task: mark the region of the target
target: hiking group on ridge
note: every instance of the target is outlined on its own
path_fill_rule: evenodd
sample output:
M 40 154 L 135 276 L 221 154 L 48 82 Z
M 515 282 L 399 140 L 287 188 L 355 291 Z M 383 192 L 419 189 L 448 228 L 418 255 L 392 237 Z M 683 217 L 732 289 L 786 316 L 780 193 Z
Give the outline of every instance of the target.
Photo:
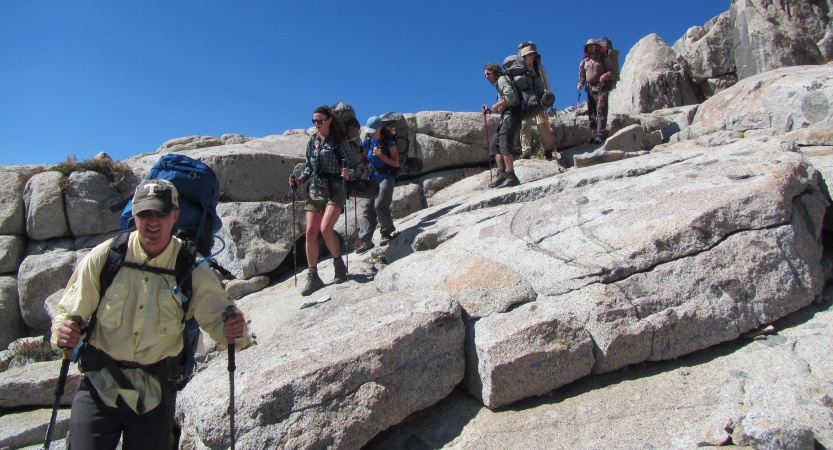
M 207 264 L 222 220 L 216 214 L 220 186 L 211 167 L 183 155 L 163 155 L 121 213 L 121 234 L 95 247 L 78 265 L 67 285 L 52 324 L 52 345 L 65 351 L 55 403 L 45 440 L 47 449 L 70 360 L 78 361 L 84 376 L 73 400 L 67 441 L 70 449 L 114 449 L 120 440 L 125 448 L 168 448 L 172 444 L 176 395 L 194 372 L 194 355 L 199 327 L 217 342 L 228 342 L 229 356 L 231 445 L 234 449 L 234 352 L 250 345 L 246 321 Z M 397 236 L 391 210 L 395 182 L 400 174 L 421 171 L 421 159 L 410 157 L 407 124 L 403 116 L 393 112 L 367 119 L 363 141 L 359 139 L 359 125 L 349 104 L 317 107 L 311 118 L 316 131 L 307 142 L 303 171 L 288 178 L 293 197 L 301 183 L 308 182 L 305 208 L 305 249 L 308 262 L 307 282 L 300 292 L 306 297 L 325 285 L 318 274 L 319 233 L 333 258 L 334 284 L 348 281 L 347 247 L 343 251 L 334 227 L 352 195 L 363 220 L 357 228 L 357 255 L 374 248 L 373 235 L 378 223 L 383 247 Z M 520 43 L 517 54 L 505 58 L 502 66 L 491 62 L 484 67 L 484 77 L 497 88 L 497 102 L 482 107 L 482 114 L 502 114 L 487 149 L 498 166 L 497 176 L 489 186 L 495 189 L 521 184 L 514 172 L 514 142 L 519 132 L 523 159 L 531 159 L 533 127 L 537 132 L 547 160 L 559 159 L 547 111 L 554 103 L 550 83 L 534 42 Z M 618 79 L 618 52 L 612 58 L 609 38 L 584 44 L 585 55 L 580 65 L 578 90 L 585 87 L 595 143 L 604 142 L 607 117 L 607 95 Z

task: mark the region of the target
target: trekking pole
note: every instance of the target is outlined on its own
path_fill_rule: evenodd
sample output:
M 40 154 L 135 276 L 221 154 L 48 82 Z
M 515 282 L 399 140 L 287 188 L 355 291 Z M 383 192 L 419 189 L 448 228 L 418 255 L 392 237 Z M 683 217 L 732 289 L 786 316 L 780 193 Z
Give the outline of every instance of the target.
M 357 200 L 355 196 L 354 198 L 354 246 L 358 246 L 359 237 L 358 236 L 357 214 Z
M 349 275 L 349 256 L 347 251 L 348 249 L 348 241 L 347 237 L 348 227 L 347 211 L 346 207 L 347 203 L 347 195 L 346 180 L 342 177 L 343 190 L 345 194 L 344 209 L 345 222 L 344 239 L 345 244 L 344 255 L 346 264 L 345 265 L 347 271 Z M 346 168 L 346 159 L 342 159 L 342 168 Z
M 295 195 L 297 188 L 293 183 L 291 188 L 292 200 L 292 216 L 293 224 L 292 228 L 293 248 L 293 259 L 294 277 L 295 287 L 297 287 L 297 239 L 295 236 L 296 225 L 295 204 Z M 295 177 L 295 173 L 291 173 L 290 178 L 294 181 Z
M 578 89 L 578 95 L 575 113 L 574 116 L 574 122 L 572 130 L 572 134 L 574 138 L 575 135 L 576 126 L 577 122 L 577 118 L 579 109 L 581 95 L 581 91 L 582 90 Z
M 493 181 L 492 176 L 492 166 L 491 162 L 490 151 L 489 134 L 487 120 L 486 116 L 486 112 L 484 109 L 483 114 L 484 124 L 486 139 L 487 160 L 489 164 L 490 174 L 490 183 Z
M 73 356 L 73 349 L 69 348 L 63 348 L 63 357 L 58 379 L 54 395 L 53 406 L 50 420 L 45 435 L 44 450 L 49 450 L 51 442 L 51 433 L 55 426 L 59 406 L 61 399 L 64 394 L 69 367 Z M 70 318 L 81 328 L 82 320 L 81 316 L 75 315 Z
M 234 416 L 235 412 L 234 377 L 234 371 L 236 370 L 235 361 L 235 338 L 228 338 L 228 343 L 227 347 L 228 351 L 228 367 L 230 391 L 229 405 L 228 409 L 230 421 L 230 436 L 231 444 L 230 449 L 235 450 L 235 433 Z M 224 322 L 235 315 L 235 307 L 232 305 L 228 305 L 225 312 L 222 313 L 223 320 Z

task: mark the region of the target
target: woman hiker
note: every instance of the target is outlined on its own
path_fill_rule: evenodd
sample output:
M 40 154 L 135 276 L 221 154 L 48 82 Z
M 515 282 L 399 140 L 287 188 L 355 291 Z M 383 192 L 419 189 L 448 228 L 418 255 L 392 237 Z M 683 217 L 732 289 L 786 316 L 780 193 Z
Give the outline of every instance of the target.
M 320 232 L 333 258 L 334 270 L 334 283 L 342 283 L 347 281 L 347 268 L 341 256 L 339 241 L 333 229 L 347 200 L 343 182 L 358 173 L 349 143 L 345 126 L 327 106 L 321 106 L 314 111 L 312 121 L 316 129 L 316 134 L 309 139 L 307 146 L 303 171 L 298 178 L 290 177 L 289 184 L 293 188 L 302 182 L 309 180 L 308 191 L 309 195 L 305 208 L 306 228 L 305 232 L 306 242 L 305 246 L 309 269 L 307 281 L 300 294 L 307 296 L 325 285 L 318 275 L 317 265 L 319 253 L 318 236 Z
M 366 138 L 363 144 L 363 150 L 371 168 L 370 179 L 379 184 L 379 193 L 375 199 L 359 199 L 359 206 L 362 216 L 362 221 L 359 231 L 359 238 L 361 242 L 356 250 L 356 254 L 363 254 L 374 247 L 372 239 L 378 220 L 381 228 L 381 238 L 380 245 L 384 246 L 395 237 L 391 209 L 394 187 L 399 164 L 399 155 L 395 140 L 391 132 L 383 126 L 381 118 L 377 116 L 373 116 L 368 119 L 365 129 Z

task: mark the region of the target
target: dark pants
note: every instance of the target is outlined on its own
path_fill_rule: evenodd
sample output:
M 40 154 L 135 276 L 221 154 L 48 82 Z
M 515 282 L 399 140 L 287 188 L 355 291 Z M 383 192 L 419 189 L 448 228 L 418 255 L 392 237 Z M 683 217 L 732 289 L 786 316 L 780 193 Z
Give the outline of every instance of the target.
M 134 450 L 155 449 L 166 450 L 171 448 L 172 432 L 171 427 L 174 410 L 176 391 L 171 392 L 170 404 L 166 406 L 163 401 L 154 409 L 143 414 L 137 414 L 119 399 L 116 408 L 109 407 L 101 400 L 91 383 L 85 377 L 82 382 L 72 402 L 70 425 L 70 450 L 100 450 L 115 449 L 121 437 L 123 450 Z
M 608 112 L 608 91 L 603 90 L 595 91 L 588 89 L 588 109 L 591 129 L 594 131 L 594 137 L 604 139 Z
M 499 154 L 505 155 L 512 154 L 516 137 L 521 125 L 522 119 L 519 112 L 509 112 L 508 110 L 503 112 L 500 124 L 491 137 L 490 147 L 490 155 L 493 156 Z
M 381 235 L 390 235 L 395 231 L 395 227 L 393 223 L 391 209 L 392 200 L 395 183 L 395 179 L 391 178 L 380 181 L 380 188 L 379 193 L 375 199 L 359 199 L 358 202 L 361 213 L 362 222 L 359 231 L 359 238 L 368 242 L 372 241 L 373 234 L 378 222 L 381 227 Z

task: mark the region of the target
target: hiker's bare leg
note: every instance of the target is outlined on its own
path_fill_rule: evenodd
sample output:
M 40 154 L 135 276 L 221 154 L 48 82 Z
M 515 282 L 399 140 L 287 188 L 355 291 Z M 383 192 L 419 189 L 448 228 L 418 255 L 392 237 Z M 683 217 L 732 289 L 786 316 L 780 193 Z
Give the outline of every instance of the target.
M 305 217 L 306 221 L 305 239 L 306 239 L 305 247 L 308 263 L 308 267 L 317 269 L 317 265 L 319 253 L 318 236 L 320 229 L 323 215 L 319 213 L 311 211 L 306 211 Z
M 333 230 L 335 224 L 341 215 L 342 207 L 335 205 L 327 205 L 324 212 L 320 225 L 321 229 L 321 233 L 328 248 L 333 258 L 337 258 L 341 256 L 341 251 L 338 238 Z
M 514 155 L 510 153 L 505 155 L 500 155 L 502 156 L 506 166 L 506 171 L 508 172 L 512 172 L 513 170 L 513 161 Z

